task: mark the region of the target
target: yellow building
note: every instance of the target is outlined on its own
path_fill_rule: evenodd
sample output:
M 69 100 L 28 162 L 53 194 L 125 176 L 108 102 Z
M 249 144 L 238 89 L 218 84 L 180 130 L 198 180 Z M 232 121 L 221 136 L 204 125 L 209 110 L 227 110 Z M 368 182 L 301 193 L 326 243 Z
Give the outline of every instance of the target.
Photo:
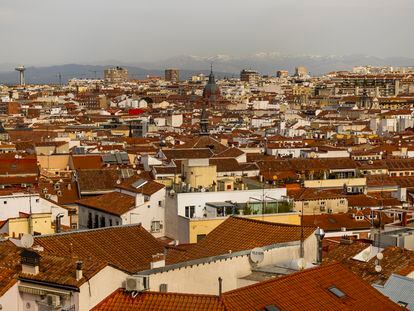
M 180 234 L 181 242 L 186 243 L 195 243 L 201 240 L 209 233 L 229 217 L 205 218 L 191 218 L 180 217 L 179 223 L 180 225 Z M 296 212 L 288 212 L 290 213 L 269 214 L 259 215 L 237 216 L 239 217 L 276 223 L 296 225 L 300 225 L 301 221 L 300 214 Z
M 182 162 L 182 169 L 183 181 L 193 188 L 208 188 L 212 187 L 217 184 L 217 166 L 209 164 L 209 159 L 187 159 Z
M 2 223 L 0 223 L 0 235 L 16 238 L 20 237 L 24 234 L 30 233 L 35 235 L 44 234 L 52 234 L 54 231 L 51 221 L 51 213 L 37 213 L 30 216 L 23 213 L 20 217 L 10 218 Z

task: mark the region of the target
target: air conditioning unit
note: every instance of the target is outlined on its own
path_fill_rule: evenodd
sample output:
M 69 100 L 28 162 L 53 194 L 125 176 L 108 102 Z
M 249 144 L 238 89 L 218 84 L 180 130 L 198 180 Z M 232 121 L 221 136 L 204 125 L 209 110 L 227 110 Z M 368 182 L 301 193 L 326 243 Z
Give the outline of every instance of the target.
M 50 295 L 47 295 L 47 303 L 49 306 L 53 306 L 55 308 L 59 307 L 61 304 L 60 296 L 52 294 L 48 294 Z
M 139 292 L 144 291 L 149 289 L 149 277 L 147 276 L 131 276 L 126 278 L 126 291 L 137 291 Z

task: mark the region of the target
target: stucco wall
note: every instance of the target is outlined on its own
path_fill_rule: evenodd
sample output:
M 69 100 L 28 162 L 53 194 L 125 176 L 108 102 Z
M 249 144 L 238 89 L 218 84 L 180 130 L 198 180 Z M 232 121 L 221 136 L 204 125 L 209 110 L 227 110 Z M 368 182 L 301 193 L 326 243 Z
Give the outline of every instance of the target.
M 218 294 L 218 279 L 220 276 L 223 280 L 223 292 L 235 289 L 244 284 L 238 279 L 251 274 L 251 264 L 249 260 L 249 255 L 243 255 L 235 257 L 197 264 L 163 272 L 151 274 L 149 282 L 151 291 L 159 291 L 160 284 L 167 284 L 169 292 L 195 293 L 202 294 Z M 296 261 L 299 257 L 299 245 L 295 245 L 276 248 L 265 251 L 264 259 L 260 266 L 274 264 L 289 263 L 294 266 Z M 310 263 L 315 262 L 316 250 L 316 238 L 312 235 L 304 242 L 305 255 L 306 261 Z

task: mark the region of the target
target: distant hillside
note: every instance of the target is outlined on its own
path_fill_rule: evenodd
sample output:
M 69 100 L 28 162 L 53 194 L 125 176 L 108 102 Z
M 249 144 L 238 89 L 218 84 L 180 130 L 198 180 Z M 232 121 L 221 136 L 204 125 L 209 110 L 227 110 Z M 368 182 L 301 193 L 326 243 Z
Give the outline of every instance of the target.
M 102 78 L 103 76 L 104 69 L 115 66 L 117 65 L 89 65 L 68 64 L 64 65 L 60 65 L 43 67 L 27 67 L 26 74 L 26 82 L 30 84 L 55 83 L 59 83 L 59 74 L 61 75 L 63 84 L 65 83 L 70 79 L 75 77 L 80 78 Z M 142 79 L 147 77 L 148 75 L 153 76 L 164 76 L 164 70 L 156 69 L 155 70 L 142 68 L 134 66 L 122 66 L 128 69 L 130 78 L 135 79 Z M 0 73 L 0 84 L 16 84 L 18 81 L 18 73 L 15 71 L 5 71 Z M 182 79 L 186 79 L 194 75 L 202 73 L 205 74 L 209 74 L 209 70 L 180 70 L 180 76 Z M 229 76 L 231 74 L 223 72 L 218 72 L 215 74 L 219 77 Z
M 164 76 L 164 68 L 180 68 L 181 78 L 186 79 L 195 74 L 209 74 L 210 63 L 214 62 L 214 72 L 218 78 L 235 76 L 239 76 L 240 70 L 250 68 L 258 71 L 262 74 L 275 75 L 277 70 L 287 70 L 292 74 L 296 66 L 305 66 L 312 75 L 321 75 L 331 71 L 342 70 L 350 70 L 355 66 L 367 65 L 378 66 L 414 66 L 414 58 L 395 57 L 389 58 L 382 58 L 371 56 L 359 55 L 337 56 L 293 55 L 283 55 L 279 53 L 257 53 L 249 56 L 237 57 L 227 55 L 205 56 L 178 56 L 155 62 L 143 62 L 126 64 L 122 62 L 110 61 L 97 65 L 88 65 L 72 64 L 42 67 L 28 67 L 26 73 L 26 79 L 28 83 L 59 83 L 58 75 L 61 74 L 64 83 L 69 79 L 74 77 L 83 78 L 92 78 L 96 77 L 102 78 L 104 69 L 120 64 L 129 70 L 130 78 L 142 79 L 149 75 Z M 18 74 L 13 70 L 16 65 L 8 64 L 0 64 L 0 83 L 9 84 L 15 84 L 18 80 Z
M 277 70 L 287 70 L 292 74 L 296 66 L 305 66 L 312 75 L 322 75 L 331 71 L 344 70 L 351 70 L 355 66 L 369 65 L 376 66 L 414 66 L 414 58 L 397 57 L 383 58 L 361 55 L 334 56 L 302 55 L 285 55 L 278 53 L 257 53 L 252 55 L 240 57 L 236 57 L 228 55 L 220 55 L 204 57 L 196 56 L 178 56 L 154 63 L 138 63 L 137 66 L 144 68 L 155 68 L 159 67 L 163 68 L 172 67 L 195 70 L 209 67 L 213 61 L 215 70 L 237 74 L 243 69 L 253 69 L 258 71 L 262 74 L 275 75 Z

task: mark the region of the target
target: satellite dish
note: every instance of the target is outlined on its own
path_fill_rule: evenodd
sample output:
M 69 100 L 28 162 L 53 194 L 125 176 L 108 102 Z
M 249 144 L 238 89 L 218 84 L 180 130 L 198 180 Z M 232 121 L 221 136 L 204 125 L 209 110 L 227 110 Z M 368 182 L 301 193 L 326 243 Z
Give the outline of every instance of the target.
M 116 182 L 118 185 L 121 184 L 121 180 L 118 179 Z
M 262 262 L 264 258 L 264 250 L 262 248 L 258 247 L 251 250 L 250 255 L 250 259 L 253 263 L 257 264 Z
M 14 157 L 16 158 L 14 159 L 18 159 L 19 157 L 19 155 L 17 153 Z
M 33 236 L 30 234 L 23 234 L 20 241 L 22 246 L 25 248 L 31 248 L 34 242 Z
M 380 272 L 382 271 L 382 267 L 380 265 L 376 265 L 375 267 L 375 271 L 379 273 Z
M 376 256 L 378 260 L 382 260 L 383 258 L 383 253 L 379 252 Z

